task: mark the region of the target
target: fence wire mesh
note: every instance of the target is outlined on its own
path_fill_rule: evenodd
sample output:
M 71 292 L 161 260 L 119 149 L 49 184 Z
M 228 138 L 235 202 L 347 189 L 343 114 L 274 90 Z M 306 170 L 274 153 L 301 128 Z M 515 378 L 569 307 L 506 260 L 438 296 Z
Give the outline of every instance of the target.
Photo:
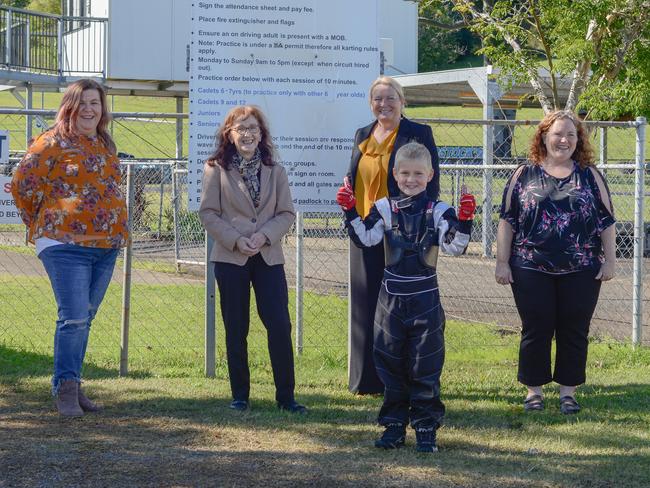
M 175 351 L 180 361 L 201 365 L 204 346 L 205 237 L 196 213 L 188 210 L 187 161 L 182 154 L 188 140 L 186 115 L 162 114 L 118 114 L 111 127 L 125 167 L 131 165 L 133 190 L 132 219 L 133 250 L 131 284 L 129 363 L 137 366 L 140 361 L 154 362 L 158 350 Z M 457 258 L 441 256 L 438 273 L 443 304 L 449 319 L 491 324 L 504 333 L 518 333 L 519 320 L 510 289 L 496 284 L 493 275 L 498 212 L 505 183 L 518 163 L 524 162 L 535 124 L 502 126 L 495 124 L 491 166 L 482 167 L 485 124 L 475 121 L 430 121 L 441 155 L 441 199 L 456 205 L 463 185 L 477 196 L 479 206 L 467 254 Z M 286 272 L 290 288 L 290 307 L 295 325 L 302 327 L 298 346 L 307 355 L 338 362 L 347 356 L 348 284 L 348 239 L 339 212 L 306 212 L 301 214 L 301 235 L 295 225 L 285 239 Z M 596 157 L 609 183 L 617 219 L 618 274 L 613 281 L 604 285 L 592 324 L 592 336 L 604 340 L 631 341 L 634 258 L 633 224 L 636 201 L 648 195 L 650 172 L 646 169 L 642 195 L 635 194 L 635 127 L 592 124 L 591 131 Z M 1 224 L 0 229 L 0 300 L 3 312 L 0 318 L 0 344 L 38 353 L 51 353 L 56 308 L 46 275 L 31 246 L 26 246 L 24 228 L 20 225 Z M 112 348 L 119 354 L 124 260 L 119 261 L 109 291 L 94 325 L 90 348 Z M 0 168 L 1 174 L 9 174 L 26 148 L 26 114 L 0 113 L 0 127 L 11 132 L 10 165 Z M 650 238 L 650 206 L 645 198 L 644 231 L 647 237 L 640 271 L 646 285 L 641 298 L 644 343 L 650 344 Z M 268 366 L 265 352 L 266 334 L 251 303 L 251 364 Z M 53 112 L 43 112 L 31 117 L 32 134 L 37 134 L 53 122 Z M 222 327 L 217 325 L 217 362 L 222 365 L 225 360 Z M 481 342 L 484 338 L 469 336 L 451 346 Z

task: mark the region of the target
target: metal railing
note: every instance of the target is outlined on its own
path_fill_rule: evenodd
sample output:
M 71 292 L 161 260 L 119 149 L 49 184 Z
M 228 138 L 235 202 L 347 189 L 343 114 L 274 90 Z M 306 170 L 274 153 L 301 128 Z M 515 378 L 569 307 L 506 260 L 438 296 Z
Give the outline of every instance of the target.
M 93 75 L 106 77 L 106 52 L 107 18 L 70 17 L 41 13 L 4 6 L 0 6 L 0 64 L 11 70 L 25 71 L 63 76 L 76 76 Z

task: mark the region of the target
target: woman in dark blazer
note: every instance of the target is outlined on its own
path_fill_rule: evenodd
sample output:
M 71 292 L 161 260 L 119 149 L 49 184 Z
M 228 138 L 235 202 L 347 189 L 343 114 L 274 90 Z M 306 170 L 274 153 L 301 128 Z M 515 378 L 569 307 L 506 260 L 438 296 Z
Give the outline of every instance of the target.
M 206 161 L 203 178 L 203 187 L 199 216 L 207 232 L 215 241 L 210 257 L 219 289 L 221 310 L 225 329 L 227 360 L 233 400 L 229 408 L 242 411 L 249 408 L 250 377 L 248 364 L 247 339 L 249 329 L 250 293 L 251 284 L 255 292 L 257 308 L 261 320 L 267 331 L 268 345 L 276 391 L 276 400 L 279 408 L 294 413 L 304 413 L 308 409 L 294 400 L 295 380 L 290 318 L 288 308 L 288 294 L 281 241 L 292 225 L 295 215 L 286 170 L 274 162 L 274 148 L 265 118 L 260 110 L 253 106 L 241 106 L 232 109 L 226 116 L 217 134 L 217 149 Z
M 366 216 L 375 201 L 387 196 L 398 197 L 400 193 L 392 174 L 395 156 L 398 149 L 409 142 L 416 141 L 426 146 L 431 154 L 434 176 L 426 188 L 430 198 L 437 199 L 439 192 L 439 159 L 431 127 L 410 121 L 401 114 L 406 102 L 402 88 L 396 80 L 383 75 L 374 81 L 369 90 L 370 107 L 376 119 L 371 124 L 357 130 L 347 177 L 355 193 L 357 211 L 362 218 Z M 376 373 L 373 358 L 373 330 L 375 310 L 384 269 L 384 256 L 383 243 L 366 249 L 350 245 L 350 306 L 349 375 L 349 388 L 351 392 L 359 394 L 383 393 L 384 388 Z

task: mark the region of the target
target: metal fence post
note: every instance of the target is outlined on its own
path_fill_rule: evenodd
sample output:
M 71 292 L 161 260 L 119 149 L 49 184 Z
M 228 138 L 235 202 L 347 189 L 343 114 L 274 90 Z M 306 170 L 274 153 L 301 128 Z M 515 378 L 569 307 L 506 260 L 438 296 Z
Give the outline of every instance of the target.
M 166 171 L 173 168 L 170 166 L 160 166 L 160 187 L 159 198 L 158 227 L 157 238 L 160 239 L 162 231 L 163 212 L 164 194 L 164 190 Z
M 455 170 L 453 171 L 452 196 L 451 200 L 453 208 L 458 208 L 459 203 L 460 199 L 461 181 L 461 170 Z
M 5 64 L 9 66 L 12 64 L 12 10 L 8 9 L 5 16 L 6 18 L 5 44 Z
M 205 232 L 205 264 L 204 268 L 205 286 L 205 376 L 211 378 L 215 377 L 216 373 L 216 293 L 215 278 L 212 272 L 210 260 L 210 254 L 214 243 L 212 238 Z
M 57 18 L 57 62 L 58 66 L 57 72 L 59 76 L 63 76 L 64 67 L 63 40 L 63 31 L 64 27 L 62 18 Z
M 25 100 L 25 107 L 30 111 L 33 107 L 33 87 L 31 83 L 27 83 L 25 89 L 26 87 Z M 26 115 L 26 148 L 29 147 L 30 142 L 32 138 L 33 128 L 32 129 L 33 119 L 33 115 Z
M 179 117 L 176 120 L 176 130 L 175 151 L 175 155 L 176 159 L 183 159 L 183 119 Z M 183 113 L 183 97 L 176 97 L 176 113 Z
M 127 242 L 127 246 L 124 250 L 123 277 L 122 310 L 121 335 L 120 348 L 120 363 L 119 376 L 126 376 L 128 373 L 128 354 L 129 336 L 130 314 L 131 282 L 132 258 L 132 234 L 133 228 L 132 224 L 133 204 L 133 193 L 132 166 L 130 163 L 127 167 L 127 178 L 126 189 L 128 220 L 129 236 Z
M 114 118 L 110 116 L 110 133 L 112 138 L 114 138 Z M 111 113 L 115 113 L 115 102 L 114 95 L 111 95 Z
M 482 239 L 483 255 L 486 257 L 492 257 L 492 236 L 493 232 L 492 225 L 492 169 L 485 168 L 483 172 L 483 190 L 482 221 Z M 492 120 L 494 111 L 493 108 L 493 102 L 489 86 L 490 81 L 487 81 L 486 98 L 483 109 L 483 114 L 485 121 L 483 127 L 483 165 L 489 167 L 493 164 L 494 154 L 494 128 Z
M 642 308 L 643 302 L 643 263 L 644 241 L 644 223 L 643 214 L 644 192 L 645 164 L 646 120 L 644 117 L 638 117 L 636 120 L 636 158 L 635 183 L 634 239 L 633 276 L 633 322 L 632 341 L 635 346 L 641 344 L 642 336 L 643 314 Z
M 177 179 L 178 175 L 177 169 L 175 166 L 172 175 L 172 201 L 173 217 L 174 239 L 174 245 L 175 261 L 176 271 L 180 273 L 180 249 L 179 226 L 179 213 L 178 208 L 180 200 L 178 189 L 178 183 Z
M 24 36 L 25 42 L 25 59 L 24 63 L 27 67 L 31 66 L 31 23 L 32 19 L 28 17 L 25 20 L 25 29 L 26 31 Z
M 347 312 L 347 363 L 348 383 L 350 379 L 351 358 L 352 352 L 352 343 L 351 339 L 352 333 L 351 322 L 352 324 L 351 287 L 350 285 L 351 281 L 350 269 L 351 271 L 351 261 L 350 246 L 352 246 L 351 239 L 347 239 L 347 272 L 345 275 L 347 279 L 347 305 L 348 303 Z
M 607 138 L 608 134 L 607 131 L 607 127 L 599 127 L 599 146 L 600 144 L 599 153 L 599 162 L 603 166 L 602 170 L 604 175 L 606 175 L 607 171 L 604 165 L 607 163 L 608 159 L 607 142 Z
M 304 239 L 304 229 L 303 212 L 299 210 L 296 214 L 296 282 L 295 289 L 296 325 L 295 340 L 296 354 L 301 355 L 303 351 L 303 321 L 304 299 L 303 289 L 304 287 L 303 281 Z
M 108 19 L 101 22 L 102 28 L 102 37 L 103 35 L 102 41 L 101 58 L 100 62 L 102 77 L 105 79 L 107 76 L 107 72 L 108 46 Z

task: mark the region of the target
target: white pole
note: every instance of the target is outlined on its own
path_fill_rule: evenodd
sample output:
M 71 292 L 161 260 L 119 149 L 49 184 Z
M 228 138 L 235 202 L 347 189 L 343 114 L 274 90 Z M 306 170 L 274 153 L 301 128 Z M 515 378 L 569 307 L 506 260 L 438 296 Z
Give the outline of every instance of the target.
M 647 121 L 643 116 L 636 119 L 637 124 L 636 131 L 636 158 L 635 183 L 634 239 L 633 276 L 633 322 L 632 341 L 635 346 L 641 344 L 642 336 L 643 314 L 642 308 L 643 300 L 643 267 L 644 233 L 643 207 L 644 199 L 644 188 L 646 127 Z
M 7 9 L 5 15 L 6 28 L 5 33 L 5 64 L 10 67 L 13 61 L 12 52 L 13 47 L 12 46 L 12 9 Z
M 485 168 L 483 171 L 482 238 L 483 255 L 486 257 L 492 257 L 492 252 L 493 230 L 492 225 L 492 170 Z M 489 78 L 489 69 L 486 69 L 485 80 L 485 98 L 483 106 L 483 119 L 491 122 L 484 122 L 483 129 L 483 166 L 491 166 L 493 163 L 494 145 L 494 127 L 491 121 L 494 118 L 493 99 L 489 84 L 493 83 Z

